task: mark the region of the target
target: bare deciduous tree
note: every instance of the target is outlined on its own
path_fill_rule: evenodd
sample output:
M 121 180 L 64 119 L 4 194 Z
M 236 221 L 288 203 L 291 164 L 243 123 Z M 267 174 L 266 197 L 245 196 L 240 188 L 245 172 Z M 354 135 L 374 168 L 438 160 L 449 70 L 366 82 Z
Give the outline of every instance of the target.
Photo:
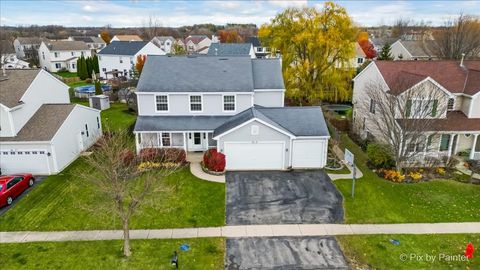
M 441 58 L 448 59 L 460 59 L 464 53 L 466 57 L 478 57 L 480 53 L 480 18 L 461 14 L 454 20 L 447 20 L 445 23 L 445 28 L 437 31 L 434 34 L 437 45 L 436 52 Z
M 158 35 L 161 29 L 161 24 L 160 20 L 157 17 L 153 16 L 149 16 L 148 20 L 146 20 L 143 24 L 143 26 L 140 31 L 141 31 L 141 35 L 148 40 L 152 40 L 154 37 Z
M 163 182 L 164 178 L 174 172 L 179 166 L 175 164 L 168 166 L 161 166 L 154 169 L 146 167 L 142 168 L 142 160 L 139 156 L 135 154 L 131 136 L 125 131 L 120 131 L 113 133 L 107 132 L 98 142 L 96 148 L 92 154 L 85 157 L 86 162 L 90 170 L 79 172 L 79 176 L 89 184 L 93 186 L 108 200 L 104 210 L 101 206 L 96 207 L 95 211 L 106 211 L 115 213 L 122 220 L 123 235 L 124 241 L 123 248 L 124 256 L 131 256 L 129 228 L 132 217 L 140 205 L 146 202 L 147 196 L 151 193 L 167 189 Z
M 365 91 L 365 96 L 362 100 L 357 115 L 371 115 L 368 118 L 367 128 L 377 140 L 387 145 L 390 149 L 392 157 L 396 164 L 396 169 L 400 171 L 409 163 L 415 160 L 419 155 L 424 154 L 428 151 L 429 143 L 435 138 L 438 133 L 435 128 L 438 123 L 438 118 L 446 114 L 448 98 L 445 93 L 430 81 L 424 81 L 417 84 L 417 80 L 413 79 L 411 80 L 405 80 L 398 79 L 398 82 L 394 84 L 396 87 L 388 91 L 380 84 L 368 84 Z

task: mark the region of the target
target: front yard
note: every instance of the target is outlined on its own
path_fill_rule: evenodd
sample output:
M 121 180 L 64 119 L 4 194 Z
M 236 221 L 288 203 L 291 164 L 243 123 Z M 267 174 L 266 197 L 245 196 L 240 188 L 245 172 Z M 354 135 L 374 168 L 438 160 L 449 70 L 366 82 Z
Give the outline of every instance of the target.
M 223 238 L 201 238 L 199 239 L 153 240 L 132 240 L 131 244 L 133 253 L 132 257 L 126 259 L 121 252 L 122 241 L 93 241 L 71 242 L 46 242 L 11 244 L 0 244 L 0 254 L 3 270 L 12 269 L 172 269 L 170 262 L 174 249 L 179 252 L 179 263 L 180 269 L 224 269 L 224 257 L 225 243 Z M 178 251 L 180 246 L 185 243 L 190 246 L 190 251 Z
M 477 248 L 480 244 L 480 234 L 447 234 L 445 235 L 375 235 L 353 236 L 337 236 L 343 251 L 350 261 L 355 261 L 354 265 L 366 266 L 370 267 L 361 269 L 468 269 L 480 269 L 480 256 L 475 254 L 473 260 L 467 261 L 461 261 L 462 258 L 456 259 L 465 252 L 466 245 L 470 242 Z M 389 240 L 397 240 L 401 243 L 398 245 L 393 245 Z M 447 257 L 449 256 L 458 256 L 456 257 Z
M 354 153 L 357 165 L 365 176 L 356 182 L 355 199 L 351 199 L 351 191 L 352 181 L 348 179 L 333 181 L 344 197 L 345 217 L 346 223 L 396 223 L 419 222 L 449 222 L 476 221 L 480 220 L 480 212 L 476 206 L 480 205 L 480 186 L 460 183 L 455 181 L 441 180 L 412 184 L 400 184 L 389 182 L 379 177 L 366 166 L 367 156 L 347 135 L 343 134 L 341 138 L 342 150 L 345 146 Z

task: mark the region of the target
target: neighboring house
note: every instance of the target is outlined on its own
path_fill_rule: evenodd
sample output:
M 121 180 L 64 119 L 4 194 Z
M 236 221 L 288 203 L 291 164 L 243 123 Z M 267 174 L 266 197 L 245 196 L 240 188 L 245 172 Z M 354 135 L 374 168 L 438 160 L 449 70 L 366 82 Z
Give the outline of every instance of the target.
M 363 64 L 366 60 L 366 55 L 362 48 L 361 47 L 358 42 L 356 42 L 354 43 L 355 49 L 355 58 L 351 60 L 351 65 L 353 68 L 357 68 L 363 65 Z
M 122 76 L 130 78 L 132 69 L 133 69 L 136 63 L 138 55 L 165 55 L 165 52 L 151 42 L 139 41 L 113 41 L 98 53 L 99 66 L 100 70 L 100 76 L 107 78 L 109 74 L 115 77 Z
M 400 39 L 395 42 L 391 44 L 391 54 L 394 60 L 434 60 L 439 58 L 434 54 L 435 48 L 435 41 L 431 40 L 402 40 Z
M 138 117 L 134 129 L 137 151 L 146 148 L 174 147 L 183 149 L 188 152 L 205 151 L 213 147 L 226 155 L 226 170 L 283 170 L 289 168 L 322 168 L 326 164 L 329 133 L 320 107 L 284 107 L 284 96 L 285 88 L 282 75 L 280 59 L 252 59 L 248 56 L 227 57 L 221 56 L 197 57 L 187 56 L 179 57 L 148 56 L 137 87 Z
M 421 104 L 437 104 L 431 106 L 432 114 L 428 114 L 430 124 L 425 124 L 425 139 L 418 142 L 418 148 L 416 144 L 411 149 L 417 149 L 421 157 L 434 157 L 451 156 L 463 151 L 470 152 L 470 159 L 480 159 L 480 104 L 480 61 L 466 61 L 462 64 L 456 61 L 375 61 L 370 64 L 354 78 L 354 85 L 352 103 L 354 104 L 353 121 L 354 132 L 365 138 L 370 135 L 380 140 L 385 138 L 378 138 L 377 125 L 373 124 L 372 119 L 376 116 L 375 101 L 370 100 L 367 93 L 369 85 L 379 85 L 385 91 L 392 95 L 406 95 L 410 91 L 433 89 L 439 95 L 435 100 L 423 100 L 417 99 L 405 102 L 404 110 L 409 117 L 403 119 L 399 114 L 396 122 L 403 130 L 405 121 L 421 121 L 415 115 L 415 108 L 427 108 Z M 437 108 L 445 108 L 444 113 L 433 117 Z M 433 135 L 434 138 L 430 137 L 429 133 Z
M 206 54 L 208 53 L 208 49 L 212 42 L 206 35 L 191 35 L 186 38 L 184 42 L 186 50 L 188 54 Z
M 395 38 L 392 38 L 385 37 L 381 38 L 370 38 L 369 41 L 373 44 L 374 48 L 378 55 L 380 54 L 385 44 L 387 44 L 387 43 L 391 45 L 399 39 Z
M 42 42 L 39 48 L 38 52 L 40 67 L 48 71 L 53 72 L 57 72 L 63 70 L 67 70 L 70 72 L 76 72 L 77 70 L 76 63 L 78 58 L 82 56 L 87 57 L 91 57 L 91 51 L 85 42 L 81 41 L 49 41 L 47 42 Z
M 172 48 L 176 41 L 172 36 L 156 36 L 150 41 L 153 43 L 158 47 L 163 50 L 166 54 L 168 54 L 172 53 Z
M 44 174 L 45 175 L 58 173 L 79 156 L 80 152 L 94 144 L 101 134 L 101 126 L 100 111 L 80 105 L 70 104 L 68 91 L 69 87 L 44 70 L 37 69 L 35 70 L 8 70 L 6 76 L 0 79 L 0 167 L 3 173 L 7 174 L 22 173 Z
M 256 58 L 253 47 L 251 43 L 212 43 L 209 48 L 207 55 L 210 56 L 249 56 L 252 58 Z
M 137 35 L 116 35 L 110 40 L 113 41 L 144 41 Z
M 67 39 L 70 41 L 81 41 L 85 42 L 90 49 L 94 51 L 92 52 L 97 52 L 105 47 L 106 45 L 105 41 L 100 37 L 92 36 L 72 36 Z
M 48 42 L 48 39 L 44 38 L 32 37 L 19 37 L 14 40 L 13 46 L 14 44 L 15 51 L 17 58 L 22 59 L 31 59 L 36 58 L 38 53 L 37 51 L 40 46 L 42 42 Z
M 265 58 L 269 56 L 270 52 L 270 48 L 262 46 L 260 41 L 258 37 L 252 36 L 253 37 L 249 37 L 244 41 L 247 43 L 251 43 L 253 46 L 253 48 L 257 58 Z
M 1 40 L 0 43 L 0 66 L 6 65 L 5 66 L 6 69 L 22 69 L 29 68 L 29 63 L 25 61 L 18 59 L 17 57 L 13 46 L 12 43 L 6 40 Z

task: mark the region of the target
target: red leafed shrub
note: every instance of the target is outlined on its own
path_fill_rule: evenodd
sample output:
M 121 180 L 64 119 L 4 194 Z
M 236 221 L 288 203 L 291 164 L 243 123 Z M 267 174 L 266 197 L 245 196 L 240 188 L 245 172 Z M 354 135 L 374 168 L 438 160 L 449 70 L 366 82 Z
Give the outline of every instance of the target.
M 226 164 L 225 155 L 219 152 L 215 149 L 210 149 L 204 153 L 203 160 L 204 165 L 208 170 L 218 172 L 223 172 Z
M 145 148 L 140 151 L 139 156 L 142 162 L 146 162 L 150 161 L 155 162 L 165 162 L 182 163 L 186 163 L 186 154 L 184 150 L 179 148 Z
M 134 160 L 135 156 L 134 152 L 128 149 L 124 149 L 120 155 L 120 156 L 122 159 L 123 163 L 128 165 L 129 164 Z

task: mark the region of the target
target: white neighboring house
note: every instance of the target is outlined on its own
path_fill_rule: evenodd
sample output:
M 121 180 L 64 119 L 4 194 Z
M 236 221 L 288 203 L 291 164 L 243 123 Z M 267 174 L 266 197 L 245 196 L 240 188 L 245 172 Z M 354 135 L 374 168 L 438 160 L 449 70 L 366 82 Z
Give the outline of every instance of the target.
M 206 54 L 208 53 L 208 49 L 210 46 L 212 42 L 212 40 L 205 35 L 190 35 L 184 41 L 187 53 L 192 54 Z
M 77 70 L 76 63 L 78 58 L 82 56 L 87 57 L 91 57 L 91 51 L 85 42 L 81 41 L 51 41 L 47 42 L 42 42 L 40 46 L 38 51 L 39 57 L 40 67 L 48 71 L 53 72 L 57 72 L 63 70 L 67 70 L 70 72 L 76 72 Z
M 431 40 L 404 40 L 400 39 L 391 44 L 391 49 L 390 51 L 393 58 L 394 56 L 394 60 L 435 60 L 439 57 L 434 53 L 435 49 L 435 41 Z
M 215 148 L 226 155 L 226 170 L 284 170 L 290 168 L 323 168 L 326 164 L 328 147 L 329 133 L 320 107 L 284 107 L 284 97 L 285 89 L 281 69 L 281 59 L 253 59 L 249 56 L 236 56 L 232 57 L 220 56 L 149 56 L 145 64 L 137 88 L 138 117 L 134 129 L 137 151 L 147 148 L 181 148 L 188 152 L 206 151 L 211 148 Z
M 151 42 L 139 41 L 113 41 L 98 53 L 99 66 L 100 70 L 100 76 L 107 78 L 109 74 L 114 77 L 123 76 L 129 78 L 137 60 L 137 56 L 142 55 L 165 55 L 164 51 Z
M 34 37 L 19 37 L 14 40 L 13 44 L 15 49 L 15 51 L 17 58 L 22 59 L 29 59 L 36 58 L 38 53 L 37 52 L 38 48 L 39 48 L 42 42 L 48 42 L 48 39 L 44 38 Z
M 97 52 L 102 49 L 106 46 L 106 44 L 101 37 L 91 36 L 72 36 L 67 39 L 70 41 L 82 41 L 86 43 L 89 48 L 95 52 Z
M 158 47 L 163 50 L 166 54 L 168 54 L 172 53 L 172 46 L 175 44 L 176 40 L 171 36 L 156 36 L 150 41 L 153 43 Z
M 10 54 L 6 55 L 2 55 L 1 57 L 1 61 L 2 65 L 5 64 L 5 68 L 8 69 L 26 69 L 30 68 L 28 62 L 18 59 L 16 55 L 14 54 Z
M 68 91 L 69 87 L 44 70 L 39 69 L 35 70 L 7 70 L 6 77 L 0 78 L 0 167 L 3 174 L 28 173 L 43 175 L 55 174 L 59 172 L 78 157 L 81 152 L 93 145 L 100 136 L 102 131 L 101 126 L 100 111 L 77 104 L 70 104 Z
M 449 157 L 460 152 L 469 152 L 470 159 L 480 159 L 480 61 L 466 61 L 462 63 L 455 61 L 430 61 L 375 61 L 370 64 L 354 78 L 354 84 L 352 101 L 354 105 L 353 116 L 353 131 L 363 138 L 372 137 L 381 140 L 383 135 L 377 131 L 378 126 L 372 120 L 379 113 L 376 109 L 375 101 L 368 98 L 367 90 L 370 85 L 382 85 L 382 89 L 392 95 L 401 95 L 417 89 L 430 89 L 422 86 L 433 85 L 438 94 L 435 100 L 418 99 L 421 95 L 416 95 L 414 100 L 409 100 L 405 103 L 406 119 L 400 114 L 395 121 L 401 126 L 402 122 L 411 121 L 414 117 L 416 121 L 422 121 L 414 113 L 423 104 L 429 104 L 433 102 L 437 104 L 431 108 L 433 116 L 437 108 L 446 108 L 446 112 L 432 118 L 437 119 L 434 123 L 430 120 L 423 139 L 411 145 L 412 149 L 419 149 L 420 157 L 434 157 L 439 158 L 445 156 Z

